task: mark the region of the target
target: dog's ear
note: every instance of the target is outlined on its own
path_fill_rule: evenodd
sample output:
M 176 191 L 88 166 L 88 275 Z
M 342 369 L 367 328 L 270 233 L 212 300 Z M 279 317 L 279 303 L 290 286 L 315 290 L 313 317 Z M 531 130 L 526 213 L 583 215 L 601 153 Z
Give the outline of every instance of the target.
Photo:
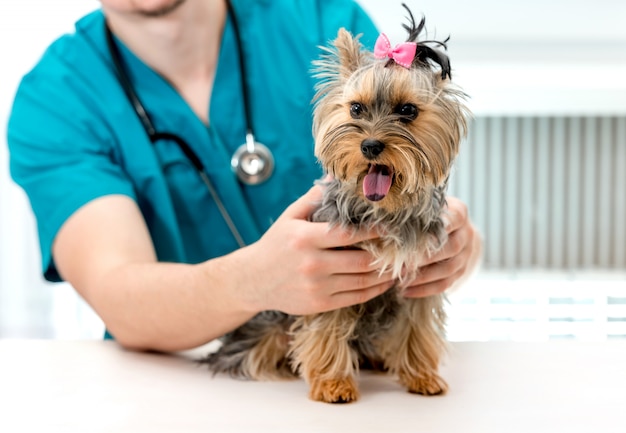
M 361 64 L 364 58 L 364 54 L 362 45 L 359 41 L 360 35 L 354 36 L 344 28 L 338 30 L 338 35 L 333 44 L 336 50 L 337 59 L 340 65 L 339 72 L 340 77 L 344 79 L 348 78 Z
M 339 91 L 339 89 L 349 78 L 366 60 L 367 52 L 363 51 L 362 45 L 359 41 L 359 36 L 354 37 L 342 27 L 338 32 L 337 38 L 326 46 L 321 46 L 322 54 L 319 59 L 313 61 L 314 70 L 313 68 L 314 77 L 319 79 L 316 88 L 317 92 L 313 101 L 317 101 L 334 91 Z

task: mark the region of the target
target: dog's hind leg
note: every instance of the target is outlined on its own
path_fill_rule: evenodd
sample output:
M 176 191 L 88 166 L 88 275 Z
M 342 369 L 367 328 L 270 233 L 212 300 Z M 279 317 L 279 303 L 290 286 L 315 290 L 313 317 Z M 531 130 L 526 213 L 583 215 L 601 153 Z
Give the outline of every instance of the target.
M 292 330 L 293 336 L 290 357 L 294 365 L 310 386 L 309 396 L 313 400 L 331 403 L 346 403 L 358 399 L 358 391 L 355 377 L 358 367 L 358 358 L 349 341 L 354 338 L 354 332 L 358 317 L 355 311 L 350 307 L 329 312 L 313 315 L 299 317 L 294 323 Z
M 210 370 L 214 373 L 227 373 L 232 376 L 240 379 L 271 380 L 295 378 L 296 374 L 291 369 L 287 356 L 289 341 L 288 330 L 293 320 L 291 316 L 275 311 L 267 311 L 260 313 L 248 322 L 225 336 L 221 339 L 222 345 L 216 352 L 210 354 L 199 362 L 208 364 Z
M 438 374 L 439 365 L 446 348 L 445 335 L 445 312 L 443 306 L 444 299 L 443 295 L 437 295 L 426 298 L 408 299 L 402 305 L 400 313 L 384 344 L 383 351 L 386 364 L 392 372 L 398 376 L 399 380 L 410 392 L 426 395 L 435 395 L 445 393 L 447 389 L 447 384 Z

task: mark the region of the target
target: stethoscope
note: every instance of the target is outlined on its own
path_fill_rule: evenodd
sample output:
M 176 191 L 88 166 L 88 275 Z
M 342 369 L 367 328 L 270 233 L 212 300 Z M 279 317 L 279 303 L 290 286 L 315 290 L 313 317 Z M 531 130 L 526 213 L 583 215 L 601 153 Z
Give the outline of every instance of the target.
M 149 138 L 153 144 L 159 140 L 170 140 L 176 143 L 197 171 L 207 188 L 219 211 L 240 247 L 245 247 L 245 243 L 206 172 L 203 164 L 197 155 L 184 139 L 174 133 L 157 131 L 148 114 L 135 91 L 122 63 L 121 55 L 109 26 L 105 23 L 107 46 L 120 83 Z M 231 17 L 236 40 L 241 72 L 241 84 L 244 106 L 246 125 L 246 141 L 234 153 L 231 159 L 231 168 L 241 182 L 248 185 L 257 185 L 267 180 L 274 171 L 274 159 L 272 153 L 266 146 L 256 140 L 253 133 L 246 74 L 245 62 L 238 23 L 231 2 L 226 0 L 228 12 Z

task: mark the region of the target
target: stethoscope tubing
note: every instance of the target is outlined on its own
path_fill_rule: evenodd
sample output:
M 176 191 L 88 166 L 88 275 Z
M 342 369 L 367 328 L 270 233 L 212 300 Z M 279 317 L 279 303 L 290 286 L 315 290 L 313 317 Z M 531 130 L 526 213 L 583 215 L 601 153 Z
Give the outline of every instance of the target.
M 106 21 L 105 26 L 107 44 L 113 64 L 117 74 L 119 82 L 144 128 L 151 143 L 164 139 L 174 141 L 192 164 L 198 173 L 201 179 L 206 186 L 221 215 L 237 243 L 240 248 L 247 246 L 229 213 L 206 172 L 201 160 L 189 145 L 179 136 L 175 134 L 167 132 L 159 132 L 158 133 L 145 108 L 138 97 L 122 64 L 119 50 L 114 40 L 113 35 Z
M 241 39 L 241 35 L 238 20 L 231 2 L 230 0 L 225 0 L 226 2 L 228 13 L 231 18 L 238 51 L 239 63 L 241 72 L 240 76 L 242 96 L 244 103 L 244 111 L 246 122 L 246 135 L 251 134 L 253 137 L 252 115 L 250 105 L 250 99 L 249 92 L 246 80 L 247 72 L 246 61 L 243 50 L 243 43 Z

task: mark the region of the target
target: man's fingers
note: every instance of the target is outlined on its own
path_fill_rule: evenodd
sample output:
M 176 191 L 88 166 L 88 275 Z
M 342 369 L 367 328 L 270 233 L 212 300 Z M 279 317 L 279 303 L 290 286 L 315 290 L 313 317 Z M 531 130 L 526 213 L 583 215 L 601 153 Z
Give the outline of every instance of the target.
M 326 249 L 348 247 L 364 241 L 380 237 L 379 233 L 376 229 L 366 230 L 359 230 L 333 225 L 327 222 L 321 222 L 317 223 L 312 223 L 309 227 L 312 231 L 309 235 L 317 240 L 316 245 L 319 248 Z M 289 206 L 284 212 L 282 217 L 287 218 L 304 220 L 308 220 L 310 216 L 320 205 L 322 201 L 323 192 L 322 187 L 318 185 L 314 185 L 310 190 Z
M 442 293 L 451 288 L 454 283 L 465 273 L 462 269 L 443 278 L 430 281 L 426 283 L 414 286 L 411 286 L 403 290 L 403 296 L 407 298 L 421 298 L 436 295 Z
M 319 207 L 322 200 L 322 189 L 319 185 L 315 185 L 309 189 L 306 193 L 290 205 L 283 213 L 284 216 L 296 219 L 307 219 L 314 210 Z
M 456 273 L 460 270 L 462 270 L 466 262 L 465 256 L 462 254 L 457 254 L 453 256 L 425 266 L 421 267 L 417 278 L 414 283 L 414 285 L 424 284 L 435 281 L 440 280 Z
M 367 273 L 378 269 L 371 254 L 362 250 L 354 249 L 356 250 L 334 250 L 326 251 L 322 257 L 324 268 L 330 274 L 354 274 Z
M 356 274 L 346 274 L 334 275 L 332 284 L 329 287 L 329 291 L 333 294 L 335 294 L 357 290 L 367 289 L 382 284 L 392 284 L 393 280 L 390 271 L 382 274 L 378 270 L 374 271 Z
M 456 197 L 448 196 L 446 200 L 447 202 L 447 208 L 442 217 L 446 226 L 446 230 L 449 234 L 464 226 L 467 222 L 468 218 L 468 210 L 466 204 L 457 198 Z
M 336 248 L 349 247 L 364 241 L 380 238 L 380 234 L 376 229 L 364 230 L 366 229 L 356 230 L 338 226 L 334 226 L 327 229 L 325 236 L 320 237 L 320 242 L 319 246 L 322 248 Z
M 386 281 L 367 288 L 357 290 L 338 292 L 331 297 L 333 307 L 329 309 L 341 308 L 364 303 L 385 292 L 393 286 L 393 282 Z
M 428 265 L 447 260 L 461 254 L 464 249 L 468 247 L 470 233 L 466 230 L 456 230 L 450 234 L 446 242 L 440 251 L 430 257 L 428 257 L 423 261 L 422 266 Z

